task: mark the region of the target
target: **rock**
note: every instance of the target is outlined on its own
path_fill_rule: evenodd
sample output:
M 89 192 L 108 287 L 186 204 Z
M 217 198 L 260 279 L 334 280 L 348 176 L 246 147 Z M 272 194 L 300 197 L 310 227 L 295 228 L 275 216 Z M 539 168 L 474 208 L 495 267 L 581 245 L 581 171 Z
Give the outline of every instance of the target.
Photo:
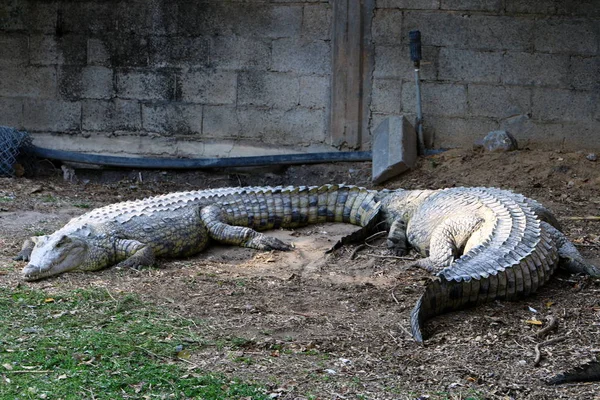
M 483 147 L 484 150 L 492 152 L 506 152 L 516 150 L 518 149 L 518 145 L 516 140 L 508 131 L 500 130 L 498 131 L 492 131 L 487 134 L 483 139 L 475 144 L 475 147 Z
M 586 156 L 586 158 L 590 161 L 597 161 L 598 158 L 596 154 L 595 153 L 591 153 Z

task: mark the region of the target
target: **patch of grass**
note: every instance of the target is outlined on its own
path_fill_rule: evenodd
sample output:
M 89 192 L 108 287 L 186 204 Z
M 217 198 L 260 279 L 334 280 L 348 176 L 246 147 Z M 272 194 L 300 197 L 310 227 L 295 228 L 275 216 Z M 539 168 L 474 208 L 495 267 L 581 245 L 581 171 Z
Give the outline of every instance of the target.
M 39 199 L 43 202 L 48 203 L 54 203 L 58 202 L 58 198 L 57 198 L 54 196 L 48 194 L 48 195 L 43 196 Z
M 73 203 L 73 206 L 77 208 L 87 209 L 91 208 L 91 205 L 87 203 Z
M 0 399 L 58 398 L 88 398 L 103 399 L 126 398 L 177 399 L 195 398 L 210 399 L 268 399 L 261 387 L 219 375 L 198 373 L 197 369 L 189 372 L 184 364 L 175 358 L 182 347 L 192 353 L 203 341 L 192 328 L 194 321 L 173 317 L 131 295 L 116 297 L 102 290 L 84 290 L 49 296 L 41 291 L 20 288 L 13 290 L 0 287 Z
M 14 201 L 15 199 L 14 197 L 2 196 L 0 196 L 0 203 L 6 203 Z

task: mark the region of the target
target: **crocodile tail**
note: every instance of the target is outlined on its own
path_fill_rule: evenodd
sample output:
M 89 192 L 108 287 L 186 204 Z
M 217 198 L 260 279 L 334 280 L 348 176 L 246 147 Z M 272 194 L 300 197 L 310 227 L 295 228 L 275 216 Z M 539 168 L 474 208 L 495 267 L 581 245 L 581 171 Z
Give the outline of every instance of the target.
M 583 382 L 600 381 L 600 361 L 593 360 L 552 377 L 546 381 L 547 384 L 552 385 L 574 382 Z

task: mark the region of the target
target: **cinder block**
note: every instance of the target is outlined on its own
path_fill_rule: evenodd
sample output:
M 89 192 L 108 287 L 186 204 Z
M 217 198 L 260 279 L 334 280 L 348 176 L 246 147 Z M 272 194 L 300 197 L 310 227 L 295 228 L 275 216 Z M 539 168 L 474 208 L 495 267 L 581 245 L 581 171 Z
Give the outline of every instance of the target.
M 146 36 L 142 36 L 131 33 L 121 32 L 117 32 L 104 35 L 104 43 L 107 47 L 110 58 L 111 65 L 115 67 L 143 67 L 149 64 L 151 51 L 150 42 Z
M 226 70 L 269 70 L 271 62 L 271 55 L 270 42 L 263 39 L 233 35 L 219 36 L 213 38 L 212 42 L 210 58 L 211 62 L 216 68 Z
M 482 139 L 489 131 L 498 130 L 499 126 L 498 122 L 492 119 L 486 118 L 476 118 L 448 117 L 442 116 L 428 115 L 424 117 L 424 130 L 426 134 L 433 137 L 433 148 L 451 148 L 470 147 L 478 140 Z M 519 138 L 516 139 L 521 143 Z
M 239 138 L 242 130 L 242 125 L 235 106 L 222 106 L 204 106 L 203 113 L 204 111 L 202 126 L 203 138 L 214 139 L 232 139 Z
M 0 69 L 0 96 L 11 97 L 51 98 L 56 97 L 57 89 L 57 80 L 55 67 L 6 67 Z
M 176 34 L 177 30 L 177 18 L 178 2 L 174 2 L 162 0 L 145 1 L 133 0 L 135 1 L 119 2 L 116 6 L 119 29 L 123 29 L 130 32 L 136 32 L 137 34 L 172 35 Z
M 399 114 L 401 109 L 402 101 L 401 93 L 402 91 L 402 81 L 395 79 L 374 79 L 373 82 L 372 91 L 371 110 L 376 113 L 391 114 Z
M 499 83 L 501 78 L 503 56 L 502 52 L 487 52 L 447 48 L 441 48 L 439 56 L 439 71 L 438 76 L 440 80 L 487 83 Z
M 273 56 L 273 70 L 281 72 L 293 72 L 305 74 L 314 74 L 325 75 L 329 73 L 331 68 L 330 42 L 324 41 L 306 41 L 295 39 L 282 39 L 273 41 L 272 58 Z
M 240 73 L 238 79 L 238 105 L 246 105 L 263 106 L 273 108 L 290 109 L 297 106 L 299 102 L 299 83 L 298 78 L 290 74 L 254 71 Z
M 141 128 L 141 107 L 139 101 L 114 99 L 110 101 L 98 100 L 87 100 L 83 101 L 82 121 L 82 128 L 86 131 L 113 132 L 116 131 L 139 131 Z
M 299 79 L 300 88 L 299 105 L 303 107 L 319 109 L 325 109 L 329 106 L 330 86 L 331 84 L 329 75 L 325 77 L 321 76 L 309 75 L 311 76 L 301 76 Z
M 506 0 L 506 11 L 509 13 L 522 14 L 526 13 L 537 14 L 552 15 L 556 13 L 556 8 L 557 2 L 552 0 Z
M 506 118 L 517 115 L 521 115 L 531 113 L 531 90 L 527 88 L 484 85 L 468 85 L 468 94 L 469 114 L 478 117 Z
M 175 97 L 175 75 L 172 70 L 164 69 L 133 69 L 131 70 L 121 70 L 116 73 L 117 85 L 117 94 L 119 98 L 127 99 L 148 100 L 173 100 Z
M 440 0 L 376 0 L 376 8 L 395 8 L 411 10 L 426 9 L 439 9 L 440 5 Z
M 502 10 L 503 0 L 442 0 L 441 3 L 440 8 L 444 10 L 467 10 L 478 11 L 499 12 Z
M 262 133 L 261 137 L 264 142 L 283 145 L 306 145 L 316 143 L 324 143 L 326 136 L 326 126 L 327 116 L 324 110 L 298 108 L 286 111 L 277 110 L 267 113 L 263 110 L 255 109 L 249 109 L 241 115 L 245 118 L 241 119 L 254 130 L 253 134 L 260 132 Z
M 321 143 L 325 141 L 326 127 L 326 114 L 324 110 L 308 109 L 300 108 L 286 111 L 278 109 L 266 110 L 262 108 L 251 107 L 237 108 L 222 106 L 206 106 L 204 110 L 203 137 L 228 139 L 232 138 L 254 140 L 275 145 L 304 145 L 314 143 Z
M 106 45 L 103 40 L 94 38 L 89 38 L 87 45 L 87 64 L 89 65 L 110 66 L 110 55 Z
M 319 39 L 326 40 L 331 37 L 332 21 L 332 6 L 328 3 L 320 3 L 318 4 L 308 4 L 304 6 L 302 29 L 302 36 L 308 39 L 315 40 Z
M 373 76 L 376 78 L 399 78 L 405 80 L 414 80 L 414 65 L 410 58 L 410 53 L 408 45 L 397 45 L 393 46 L 383 45 L 377 45 L 375 48 L 375 62 Z M 431 46 L 422 46 L 422 55 L 423 58 L 420 70 L 421 79 L 426 80 L 436 80 L 438 67 L 439 48 Z
M 504 57 L 504 68 L 502 72 L 502 82 L 506 84 L 517 85 L 536 85 L 559 86 L 566 86 L 569 78 L 568 73 L 569 59 L 567 55 L 534 53 L 509 52 Z
M 568 76 L 570 79 L 570 84 L 573 88 L 583 90 L 590 90 L 600 92 L 600 56 L 591 57 L 571 56 Z
M 374 15 L 372 22 L 372 37 L 373 41 L 376 45 L 380 44 L 387 45 L 397 45 L 402 42 L 402 36 L 407 34 L 402 28 L 403 12 L 399 9 L 385 9 L 376 9 Z
M 9 126 L 14 127 L 18 129 L 22 129 L 23 119 L 23 102 L 21 99 L 7 98 L 0 98 L 0 126 Z
M 598 98 L 598 93 L 591 91 L 577 91 L 557 89 L 535 88 L 533 92 L 533 119 L 538 120 L 551 122 L 560 121 L 579 121 L 592 120 Z
M 465 116 L 467 109 L 467 93 L 465 85 L 422 82 L 421 87 L 422 109 L 424 115 L 459 116 Z M 416 106 L 415 84 L 411 82 L 404 82 L 402 89 L 402 110 L 405 115 L 408 112 L 415 112 Z
M 28 62 L 28 38 L 26 35 L 18 34 L 0 34 L 0 67 L 26 65 Z
M 150 64 L 157 67 L 184 66 L 190 66 L 205 65 L 209 62 L 210 52 L 210 39 L 206 37 L 156 36 L 151 36 L 149 42 Z
M 414 167 L 417 159 L 417 135 L 414 128 L 404 116 L 387 117 L 375 130 L 374 134 L 372 150 L 372 177 L 373 183 L 378 184 L 402 173 Z
M 198 135 L 202 133 L 202 105 L 177 103 L 161 103 L 157 104 L 146 104 L 142 106 L 142 126 L 145 131 L 160 133 L 167 136 L 178 135 Z
M 597 31 L 598 21 L 584 18 L 577 19 L 553 18 L 551 19 L 537 19 L 535 25 L 535 39 L 534 43 L 536 51 L 555 53 L 563 53 L 585 55 L 598 55 L 598 35 Z
M 52 65 L 56 64 L 79 65 L 85 65 L 87 61 L 87 57 L 86 53 L 87 47 L 87 38 L 82 35 L 69 34 L 60 37 L 48 35 L 32 35 L 30 39 L 29 52 L 30 63 L 37 65 Z
M 183 101 L 206 104 L 232 104 L 236 102 L 236 96 L 237 74 L 233 72 L 208 70 L 207 68 L 200 70 L 190 70 L 182 73 L 180 80 L 180 97 Z
M 81 127 L 81 103 L 77 102 L 70 102 L 51 100 L 45 100 L 31 99 L 24 102 L 24 129 L 31 131 L 67 132 L 78 131 Z
M 113 82 L 113 70 L 105 67 L 96 66 L 84 67 L 63 66 L 59 69 L 58 82 L 58 88 L 59 92 L 63 98 L 71 100 L 90 99 L 111 99 L 115 94 Z
M 118 28 L 119 15 L 119 11 L 113 2 L 101 2 L 87 1 L 85 2 L 64 2 L 58 11 L 59 15 L 56 30 L 62 33 L 104 33 L 114 31 Z

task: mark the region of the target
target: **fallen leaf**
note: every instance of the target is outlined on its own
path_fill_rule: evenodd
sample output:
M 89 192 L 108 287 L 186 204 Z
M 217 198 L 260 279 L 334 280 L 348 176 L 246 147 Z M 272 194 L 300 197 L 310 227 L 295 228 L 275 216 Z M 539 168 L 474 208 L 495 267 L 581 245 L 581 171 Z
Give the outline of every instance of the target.
M 57 379 L 59 380 L 62 380 L 67 379 L 67 375 L 65 374 L 60 375 Z
M 46 298 L 45 300 L 44 298 L 44 303 L 51 303 L 55 302 L 55 299 L 53 298 Z
M 541 326 L 543 323 L 541 321 L 537 320 L 526 320 L 525 322 L 528 324 L 539 326 Z
M 189 360 L 191 357 L 191 353 L 187 350 L 182 350 L 177 353 L 177 357 L 181 359 Z
M 554 304 L 556 304 L 552 301 L 547 301 L 549 302 L 545 302 L 547 303 L 545 304 L 547 308 L 549 308 Z
M 7 363 L 1 365 L 3 366 L 3 367 L 8 370 L 13 370 L 13 366 L 11 364 Z

